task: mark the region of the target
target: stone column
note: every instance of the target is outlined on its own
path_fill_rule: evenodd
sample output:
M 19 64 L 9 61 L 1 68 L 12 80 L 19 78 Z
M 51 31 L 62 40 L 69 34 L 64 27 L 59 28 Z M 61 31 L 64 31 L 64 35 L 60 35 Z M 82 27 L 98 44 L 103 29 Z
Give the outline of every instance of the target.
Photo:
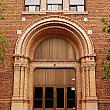
M 82 89 L 81 85 L 82 87 L 81 82 L 81 78 L 80 74 L 81 76 L 80 71 L 80 64 L 77 64 L 77 67 L 75 67 L 76 73 L 76 78 L 75 83 L 76 87 L 76 91 L 77 95 L 76 93 L 77 101 L 77 108 L 75 109 L 79 110 L 80 109 L 80 105 L 79 101 L 81 98 L 81 87 Z
M 86 95 L 85 93 L 87 99 L 89 99 L 90 90 L 90 86 L 88 85 L 90 85 L 89 78 L 89 68 L 87 64 L 85 67 L 85 80 L 86 92 L 85 91 Z
M 25 79 L 24 86 L 25 84 L 24 89 L 24 98 L 28 98 L 29 96 L 29 92 L 28 94 L 29 90 L 29 66 L 27 64 L 25 67 L 25 77 L 24 81 Z
M 86 65 L 84 57 L 81 61 L 81 88 L 82 92 L 81 90 L 82 95 L 82 99 L 85 99 L 86 95 L 86 77 L 85 72 L 86 74 L 86 69 L 85 65 Z
M 90 62 L 90 66 L 89 64 L 90 68 L 90 73 L 89 71 L 90 80 L 90 97 L 92 98 L 96 98 L 96 87 L 95 74 L 95 63 L 94 62 Z
M 95 66 L 94 55 L 93 57 L 89 56 L 88 56 L 84 58 L 83 58 L 81 63 L 82 67 L 82 72 L 81 70 L 82 74 L 81 72 L 82 76 L 82 110 L 98 110 L 97 99 L 96 95 L 96 91 L 95 76 Z M 85 88 L 84 86 L 85 84 Z
M 86 105 L 85 101 L 86 97 L 86 84 L 85 86 L 86 82 L 86 77 L 85 73 L 86 73 L 85 63 L 85 59 L 83 58 L 82 57 L 81 64 L 81 97 L 82 95 L 81 100 L 81 106 L 82 104 L 81 110 L 86 110 Z
M 13 90 L 12 105 L 11 110 L 29 110 L 30 106 L 29 108 L 29 99 L 27 93 L 28 91 L 29 93 L 28 89 L 28 85 L 27 87 L 28 81 L 28 73 L 30 72 L 27 72 L 26 65 L 27 65 L 29 64 L 24 62 L 20 60 L 19 61 L 15 61 L 14 68 L 14 85 Z
M 69 0 L 63 0 L 63 11 L 69 11 Z
M 25 74 L 25 70 L 24 72 L 25 67 L 23 66 L 21 66 L 20 69 L 20 97 L 23 98 L 24 96 L 24 84 Z
M 20 77 L 20 67 L 19 62 L 17 65 L 15 62 L 14 67 L 14 82 L 13 95 L 15 97 L 19 97 L 20 93 L 20 83 L 19 85 Z
M 87 64 L 88 62 L 89 68 L 89 83 L 90 81 L 89 88 L 89 92 L 90 90 L 89 95 L 89 99 L 87 100 L 86 109 L 89 110 L 98 110 L 97 98 L 96 93 L 96 83 L 95 79 L 96 81 L 95 76 L 95 63 L 94 56 L 89 56 L 88 60 Z

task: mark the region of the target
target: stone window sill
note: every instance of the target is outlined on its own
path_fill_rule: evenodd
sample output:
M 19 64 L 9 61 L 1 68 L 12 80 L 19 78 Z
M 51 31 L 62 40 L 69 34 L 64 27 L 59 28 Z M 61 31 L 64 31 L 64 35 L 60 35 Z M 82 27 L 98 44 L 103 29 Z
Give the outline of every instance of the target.
M 22 14 L 27 15 L 25 14 L 30 15 L 37 14 L 41 14 L 54 13 L 61 13 L 69 15 L 71 14 L 72 15 L 76 14 L 80 15 L 85 14 L 83 15 L 88 14 L 88 11 L 81 12 L 77 12 L 73 11 L 75 12 L 69 11 L 40 11 L 32 12 L 26 11 L 22 11 Z

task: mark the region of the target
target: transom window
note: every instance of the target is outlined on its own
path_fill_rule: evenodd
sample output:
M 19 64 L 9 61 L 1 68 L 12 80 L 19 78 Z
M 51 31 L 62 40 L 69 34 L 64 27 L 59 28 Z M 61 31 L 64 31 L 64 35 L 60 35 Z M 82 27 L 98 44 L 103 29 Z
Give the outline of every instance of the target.
M 70 0 L 70 11 L 77 11 L 81 12 L 85 11 L 85 5 L 84 0 Z
M 62 0 L 47 0 L 47 6 L 48 10 L 53 11 L 61 11 L 63 7 L 62 2 Z
M 29 11 L 33 12 L 41 10 L 40 9 L 40 0 L 25 0 L 25 11 Z

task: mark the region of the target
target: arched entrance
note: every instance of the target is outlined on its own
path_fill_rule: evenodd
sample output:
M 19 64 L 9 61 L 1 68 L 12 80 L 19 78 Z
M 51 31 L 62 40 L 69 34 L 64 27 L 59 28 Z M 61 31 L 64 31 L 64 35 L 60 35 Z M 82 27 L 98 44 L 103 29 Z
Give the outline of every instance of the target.
M 94 48 L 92 42 L 90 38 L 86 33 L 80 26 L 75 23 L 65 19 L 59 18 L 48 18 L 35 23 L 26 30 L 20 37 L 17 42 L 15 50 L 14 76 L 14 83 L 12 103 L 12 110 L 43 110 L 49 108 L 52 110 L 60 109 L 65 110 L 71 109 L 80 110 L 97 110 L 97 100 L 96 96 L 95 77 L 95 73 Z
M 53 67 L 44 67 L 36 68 L 34 72 L 34 95 L 33 100 L 34 98 L 33 106 L 34 104 L 33 109 L 36 110 L 46 110 L 48 109 L 53 110 L 60 109 L 64 110 L 76 109 L 77 99 L 75 94 L 77 94 L 75 90 L 76 87 L 75 82 L 76 77 L 75 69 L 71 67 L 60 67 L 56 65 L 60 62 L 68 64 L 68 62 L 75 62 L 76 58 L 76 55 L 75 50 L 72 44 L 64 38 L 61 36 L 55 35 L 51 35 L 49 36 L 48 36 L 44 39 L 40 41 L 35 50 L 34 58 L 37 62 L 39 61 L 44 62 L 45 60 L 45 64 L 47 62 L 53 62 L 55 63 Z

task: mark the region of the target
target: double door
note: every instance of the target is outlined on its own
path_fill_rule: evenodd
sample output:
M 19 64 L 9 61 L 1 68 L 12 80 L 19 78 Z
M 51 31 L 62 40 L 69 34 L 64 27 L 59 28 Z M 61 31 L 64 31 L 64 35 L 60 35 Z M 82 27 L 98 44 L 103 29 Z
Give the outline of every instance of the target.
M 75 109 L 76 105 L 76 101 L 75 82 L 75 70 L 73 69 L 63 69 L 52 69 L 48 68 L 50 69 L 35 69 L 34 78 L 34 110 L 71 110 Z

